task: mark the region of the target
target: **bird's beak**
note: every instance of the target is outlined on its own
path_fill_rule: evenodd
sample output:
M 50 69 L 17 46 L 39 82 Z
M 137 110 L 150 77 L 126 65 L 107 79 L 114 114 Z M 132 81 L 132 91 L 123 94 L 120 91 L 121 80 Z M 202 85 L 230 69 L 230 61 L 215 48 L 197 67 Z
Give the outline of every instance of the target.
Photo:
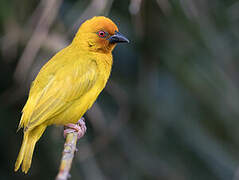
M 109 38 L 109 42 L 113 44 L 114 43 L 129 43 L 129 40 L 123 35 L 119 32 L 116 31 L 114 35 L 113 35 Z

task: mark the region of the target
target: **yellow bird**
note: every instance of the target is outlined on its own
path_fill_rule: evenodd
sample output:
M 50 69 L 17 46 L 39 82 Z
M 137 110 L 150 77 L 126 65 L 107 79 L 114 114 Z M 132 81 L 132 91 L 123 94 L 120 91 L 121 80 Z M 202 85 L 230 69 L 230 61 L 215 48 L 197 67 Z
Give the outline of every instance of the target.
M 23 109 L 21 119 L 19 124 L 19 128 L 24 128 L 24 135 L 22 145 L 17 159 L 15 165 L 15 171 L 17 171 L 22 163 L 22 171 L 27 173 L 31 165 L 32 157 L 35 145 L 45 130 L 47 126 L 54 124 L 63 125 L 71 123 L 76 123 L 92 105 L 105 86 L 110 75 L 112 64 L 112 51 L 115 47 L 117 43 L 124 42 L 129 42 L 129 40 L 119 33 L 117 26 L 109 19 L 103 16 L 99 16 L 85 21 L 80 27 L 71 44 L 60 51 L 47 62 L 41 69 L 31 86 L 28 99 Z

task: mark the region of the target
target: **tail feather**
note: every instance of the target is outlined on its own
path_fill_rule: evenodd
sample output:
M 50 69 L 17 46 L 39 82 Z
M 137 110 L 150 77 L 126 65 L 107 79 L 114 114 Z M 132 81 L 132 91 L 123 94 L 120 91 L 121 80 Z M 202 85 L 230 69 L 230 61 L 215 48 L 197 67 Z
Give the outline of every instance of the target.
M 17 171 L 22 163 L 22 172 L 27 173 L 31 165 L 32 158 L 36 142 L 37 142 L 43 133 L 46 127 L 47 126 L 41 125 L 34 128 L 35 129 L 27 130 L 25 133 L 24 131 L 24 136 L 22 145 L 17 159 L 15 165 L 15 169 L 13 170 Z
M 34 139 L 30 139 L 30 141 L 28 147 L 25 151 L 25 155 L 22 163 L 22 171 L 26 173 L 27 173 L 31 165 L 32 158 L 34 149 L 36 142 L 36 140 Z
M 15 168 L 14 171 L 17 171 L 19 168 L 23 159 L 25 154 L 25 150 L 28 143 L 28 134 L 30 133 L 24 133 L 24 135 L 22 145 L 19 153 L 15 164 Z

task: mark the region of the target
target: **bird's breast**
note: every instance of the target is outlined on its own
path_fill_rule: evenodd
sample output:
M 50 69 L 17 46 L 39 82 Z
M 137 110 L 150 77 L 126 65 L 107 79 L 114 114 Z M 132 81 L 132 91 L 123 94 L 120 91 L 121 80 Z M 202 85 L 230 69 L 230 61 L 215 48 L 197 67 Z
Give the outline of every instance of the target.
M 99 62 L 96 58 L 96 60 L 92 60 L 97 66 L 97 71 L 96 76 L 97 76 L 94 84 L 86 93 L 72 103 L 73 104 L 57 117 L 56 117 L 49 123 L 52 124 L 59 124 L 76 123 L 85 113 L 94 103 L 101 92 L 104 88 L 109 78 L 111 70 L 111 65 L 113 65 L 106 62 L 105 63 L 102 59 Z

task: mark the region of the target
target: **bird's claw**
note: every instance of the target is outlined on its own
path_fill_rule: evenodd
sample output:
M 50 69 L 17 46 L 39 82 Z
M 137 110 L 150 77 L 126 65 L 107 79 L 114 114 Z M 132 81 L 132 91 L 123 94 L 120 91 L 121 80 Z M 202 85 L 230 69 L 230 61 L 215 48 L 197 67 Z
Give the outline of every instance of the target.
M 65 125 L 64 134 L 64 136 L 65 138 L 68 133 L 77 132 L 78 136 L 78 140 L 79 139 L 84 136 L 85 133 L 87 129 L 85 123 L 85 119 L 82 117 L 76 124 L 72 124 L 72 123 Z

